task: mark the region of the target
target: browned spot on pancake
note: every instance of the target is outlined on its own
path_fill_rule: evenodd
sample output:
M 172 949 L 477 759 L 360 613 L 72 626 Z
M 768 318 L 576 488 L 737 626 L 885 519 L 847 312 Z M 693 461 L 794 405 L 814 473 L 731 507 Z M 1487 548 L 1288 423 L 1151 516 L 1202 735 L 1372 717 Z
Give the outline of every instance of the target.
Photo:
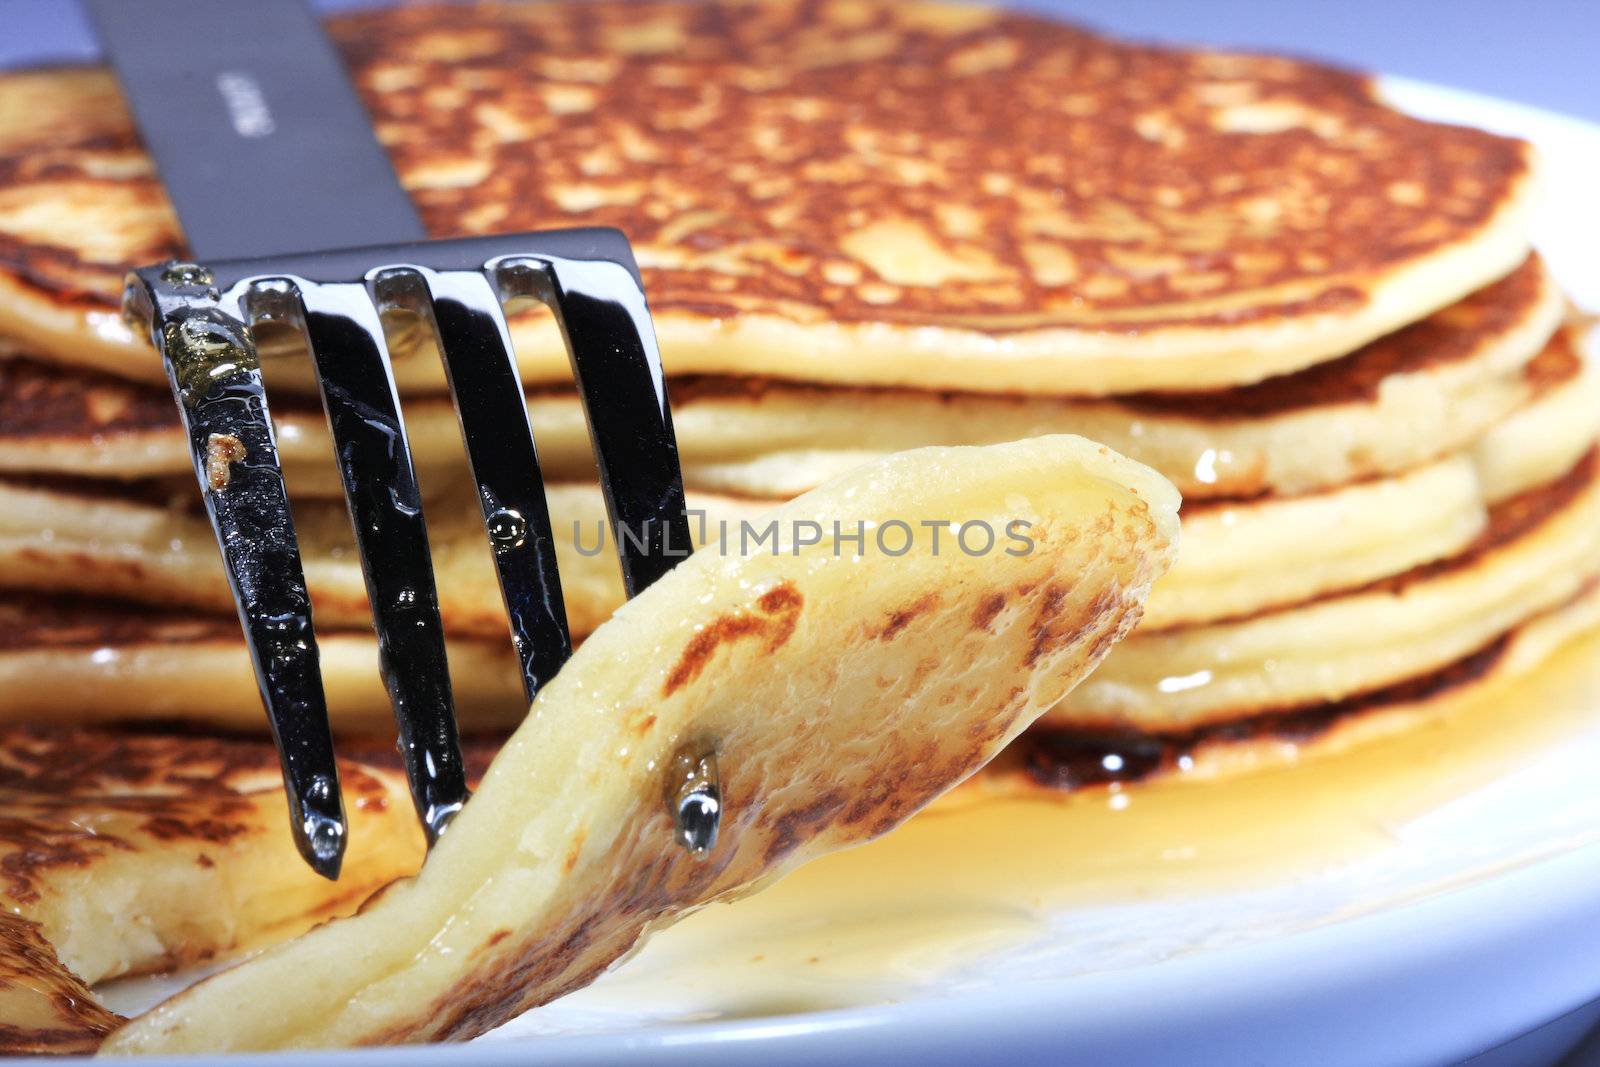
M 156 644 L 186 644 L 221 641 L 237 643 L 241 636 L 237 620 L 187 611 L 166 609 L 116 600 L 20 592 L 0 592 L 0 651 L 112 648 Z
M 803 606 L 803 596 L 790 582 L 783 582 L 762 595 L 757 602 L 758 615 L 737 610 L 713 620 L 691 638 L 663 685 L 663 696 L 669 696 L 688 682 L 698 677 L 717 649 L 726 644 L 749 637 L 761 637 L 764 651 L 771 653 L 784 645 L 793 633 Z
M 1524 370 L 1525 378 L 1537 396 L 1574 379 L 1582 370 L 1582 360 L 1574 338 L 1582 334 L 1569 328 L 1558 331 L 1549 342 L 1527 365 Z
M 85 438 L 94 433 L 107 434 L 180 430 L 180 424 L 171 394 L 166 390 L 130 384 L 97 373 L 75 369 L 68 371 L 17 358 L 0 358 L 0 437 L 22 440 L 44 438 Z
M 722 644 L 745 637 L 761 634 L 767 628 L 764 620 L 746 615 L 738 614 L 720 618 L 695 635 L 686 646 L 677 664 L 669 675 L 663 689 L 663 696 L 669 696 L 684 684 L 699 675 L 715 650 Z
M 1121 640 L 1136 627 L 1143 615 L 1143 604 L 1131 600 L 1124 591 L 1107 587 L 1099 592 L 1089 606 L 1087 614 L 1094 635 L 1089 651 L 1090 662 L 1099 662 L 1117 642 Z
M 849 799 L 842 790 L 831 788 L 820 793 L 806 805 L 786 812 L 774 821 L 764 856 L 764 863 L 769 866 L 789 853 L 814 832 L 815 828 L 830 821 L 846 807 Z
M 192 479 L 184 478 L 170 480 L 154 479 L 124 480 L 47 472 L 36 473 L 7 471 L 0 480 L 0 484 L 26 490 L 37 490 L 59 495 L 77 497 L 97 503 L 108 501 L 140 503 L 197 513 L 204 507 Z
M 0 357 L 0 439 L 36 442 L 47 439 L 84 444 L 130 436 L 174 435 L 181 443 L 182 428 L 170 390 L 131 382 L 82 367 L 62 368 L 22 357 Z M 104 491 L 167 503 L 172 487 L 159 482 L 69 479 L 59 475 L 44 475 L 33 484 L 58 484 L 75 491 Z M 273 397 L 272 408 L 277 416 L 317 417 L 317 410 L 302 397 L 291 396 Z M 181 486 L 181 499 L 194 497 L 192 480 Z M 26 473 L 7 474 L 8 482 L 27 478 Z
M 1365 280 L 1478 231 L 1528 169 L 1520 144 L 1475 130 L 1423 122 L 1385 108 L 1361 75 L 1277 57 L 1172 50 L 1116 41 L 1036 16 L 999 12 L 965 26 L 935 25 L 927 5 L 890 2 L 601 3 L 541 5 L 420 5 L 338 18 L 329 26 L 391 158 L 435 237 L 589 224 L 621 226 L 638 246 L 656 312 L 727 318 L 755 314 L 800 321 L 972 324 L 996 332 L 1084 322 L 1109 311 L 1129 330 L 1192 322 L 1233 324 L 1361 307 Z M 42 195 L 70 219 L 96 209 L 112 217 L 93 241 L 53 230 L 0 234 L 0 267 L 51 292 L 111 305 L 124 269 L 181 253 L 176 223 L 106 71 L 70 71 L 43 85 L 10 74 L 0 92 L 51 101 L 58 112 L 47 148 L 30 136 L 0 144 L 0 196 Z M 891 233 L 905 254 L 886 258 Z
M 77 797 L 87 810 L 111 810 L 157 840 L 221 841 L 248 830 L 248 802 L 233 784 L 255 773 L 275 771 L 278 759 L 270 744 L 195 738 L 168 738 L 105 730 L 10 727 L 0 730 L 0 786 L 7 798 L 0 818 L 0 894 L 19 905 L 37 898 L 35 877 L 52 866 L 85 867 L 107 854 L 132 848 L 126 838 L 91 819 L 62 818 Z
M 1030 626 L 1030 643 L 1024 655 L 1023 665 L 1031 668 L 1044 653 L 1053 647 L 1068 627 L 1063 625 L 1062 610 L 1066 600 L 1067 588 L 1057 583 L 1052 583 L 1045 588 L 1033 621 Z
M 502 929 L 491 934 L 487 940 L 486 944 L 491 947 L 500 943 L 510 936 L 513 931 Z
M 563 870 L 569 873 L 575 868 L 586 839 L 586 831 L 580 830 L 573 838 L 563 863 Z
M 974 628 L 987 632 L 993 633 L 991 628 L 994 621 L 1007 602 L 1006 595 L 1002 592 L 996 591 L 984 597 L 979 603 L 973 614 L 972 619 Z
M 215 844 L 225 844 L 241 834 L 250 832 L 248 827 L 219 820 L 200 818 L 186 821 L 166 816 L 157 816 L 145 820 L 141 825 L 142 831 L 159 840 L 168 841 L 196 839 Z
M 1038 725 L 1024 733 L 1015 745 L 1032 780 L 1052 788 L 1075 789 L 1114 782 L 1137 781 L 1177 766 L 1180 759 L 1209 744 L 1271 739 L 1300 743 L 1312 741 L 1345 720 L 1393 706 L 1435 699 L 1488 675 L 1504 657 L 1512 635 L 1508 634 L 1434 673 L 1338 701 L 1256 714 L 1183 731 L 1148 733 L 1122 728 L 1069 728 Z
M 760 611 L 770 615 L 797 613 L 803 602 L 803 597 L 792 583 L 784 582 L 763 594 L 759 599 L 757 605 Z
M 279 790 L 279 757 L 269 741 L 123 728 L 9 726 L 0 728 L 0 910 L 37 901 L 40 881 L 56 868 L 88 868 L 110 856 L 149 847 L 149 843 L 226 845 L 263 831 L 253 798 L 264 789 Z M 384 785 L 362 766 L 340 760 L 341 783 L 348 798 L 382 792 Z
M 907 606 L 890 612 L 876 635 L 878 639 L 886 641 L 894 639 L 916 618 L 935 609 L 940 604 L 940 596 L 935 592 L 928 592 Z
M 1325 405 L 1375 401 L 1384 382 L 1399 375 L 1419 373 L 1471 357 L 1485 341 L 1510 331 L 1531 314 L 1549 283 L 1542 261 L 1532 254 L 1512 274 L 1421 320 L 1379 338 L 1346 356 L 1248 386 L 1216 391 L 1131 394 L 1118 400 L 1136 411 L 1175 414 L 1198 418 L 1260 417 Z

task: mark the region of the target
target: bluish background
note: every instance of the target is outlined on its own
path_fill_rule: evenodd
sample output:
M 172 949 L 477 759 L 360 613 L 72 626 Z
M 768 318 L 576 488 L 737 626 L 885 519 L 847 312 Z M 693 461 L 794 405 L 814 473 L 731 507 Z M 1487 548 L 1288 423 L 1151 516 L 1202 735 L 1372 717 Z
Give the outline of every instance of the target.
M 1324 0 L 1308 3 L 1270 0 L 1010 0 L 1016 6 L 1069 17 L 1132 36 L 1149 39 L 1285 51 L 1469 89 L 1600 121 L 1600 0 Z M 75 0 L 0 0 L 0 67 L 93 57 L 98 50 Z M 1600 1067 L 1600 1037 L 1597 1033 L 1567 1063 L 1569 1067 Z M 376 0 L 312 0 L 325 10 L 373 5 Z
M 1428 80 L 1564 111 L 1600 122 L 1600 0 L 1313 0 L 1063 0 L 1011 0 L 1015 5 L 1063 15 L 1131 35 L 1151 39 L 1270 49 L 1329 58 L 1350 65 Z M 0 65 L 94 56 L 96 48 L 74 0 L 0 0 Z M 370 6 L 378 0 L 312 0 L 323 9 Z

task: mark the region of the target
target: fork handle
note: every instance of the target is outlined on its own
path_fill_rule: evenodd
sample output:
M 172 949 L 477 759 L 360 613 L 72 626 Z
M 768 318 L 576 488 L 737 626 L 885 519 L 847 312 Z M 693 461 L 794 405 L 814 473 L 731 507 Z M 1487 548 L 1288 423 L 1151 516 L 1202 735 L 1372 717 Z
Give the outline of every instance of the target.
M 302 0 L 89 0 L 86 6 L 184 230 L 191 256 L 202 262 L 421 240 L 427 235 L 382 146 L 333 46 Z

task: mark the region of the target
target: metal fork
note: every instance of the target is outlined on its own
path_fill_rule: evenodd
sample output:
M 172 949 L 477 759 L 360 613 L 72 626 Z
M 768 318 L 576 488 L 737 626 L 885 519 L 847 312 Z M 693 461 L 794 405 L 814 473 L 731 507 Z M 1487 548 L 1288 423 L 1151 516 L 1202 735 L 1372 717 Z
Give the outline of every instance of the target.
M 502 305 L 531 297 L 555 311 L 584 404 L 629 596 L 647 587 L 690 551 L 690 534 L 666 389 L 639 271 L 623 234 L 592 228 L 430 242 L 319 26 L 298 0 L 90 0 L 90 10 L 183 224 L 194 260 L 147 267 L 129 275 L 124 307 L 148 329 L 162 355 L 187 433 L 204 500 L 222 550 L 283 768 L 295 841 L 309 865 L 336 879 L 346 844 L 346 826 L 307 591 L 252 329 L 268 321 L 299 329 L 313 357 L 362 563 L 412 798 L 431 845 L 468 798 L 423 507 L 379 316 L 391 308 L 417 312 L 432 327 L 444 361 L 530 701 L 570 655 L 571 647 L 541 473 Z M 714 846 L 721 804 L 712 753 L 693 753 L 667 789 L 680 843 L 696 854 Z

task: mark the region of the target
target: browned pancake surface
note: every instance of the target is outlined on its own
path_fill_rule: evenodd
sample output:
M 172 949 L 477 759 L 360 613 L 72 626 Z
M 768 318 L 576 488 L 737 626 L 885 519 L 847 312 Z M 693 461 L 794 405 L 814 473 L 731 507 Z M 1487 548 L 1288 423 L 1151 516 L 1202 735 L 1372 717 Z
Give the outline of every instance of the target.
M 1112 400 L 1136 413 L 1174 414 L 1193 419 L 1224 419 L 1265 417 L 1309 408 L 1375 401 L 1385 381 L 1469 360 L 1494 339 L 1516 328 L 1535 310 L 1551 282 L 1541 257 L 1532 253 L 1514 272 L 1421 320 L 1371 342 L 1349 355 L 1246 386 L 1203 391 L 1127 393 Z M 685 406 L 706 398 L 744 397 L 757 399 L 776 390 L 807 393 L 821 400 L 907 391 L 901 387 L 809 384 L 756 376 L 684 375 L 671 378 L 670 390 L 674 405 Z M 1569 380 L 1581 367 L 1571 338 L 1559 330 L 1526 368 L 1541 388 Z M 948 401 L 966 395 L 952 390 L 934 390 L 930 393 Z
M 184 644 L 215 640 L 239 641 L 240 627 L 235 619 L 182 610 L 172 610 L 108 599 L 95 599 L 62 594 L 40 594 L 18 591 L 0 591 L 0 651 L 63 649 L 88 649 L 135 644 Z
M 96 372 L 76 369 L 67 370 L 17 357 L 0 357 L 0 437 L 15 439 L 78 438 L 94 435 L 118 435 L 180 429 L 171 393 L 155 387 L 137 385 Z
M 916 4 L 779 0 L 770 3 L 425 5 L 341 18 L 331 26 L 383 138 L 432 233 L 443 236 L 595 223 L 622 226 L 636 243 L 655 310 L 714 317 L 761 312 L 796 321 L 927 323 L 1004 330 L 1115 322 L 1122 328 L 1267 319 L 1360 307 L 1374 277 L 1481 230 L 1528 169 L 1524 145 L 1486 133 L 1414 120 L 1378 104 L 1362 76 L 1288 59 L 1160 49 L 1118 42 L 1033 16 Z M 0 78 L 0 267 L 53 293 L 112 300 L 124 268 L 181 251 L 164 197 L 106 73 L 84 69 Z M 32 223 L 25 209 L 40 196 L 63 209 Z
M 1557 331 L 1546 346 L 1525 366 L 1525 374 L 1535 390 L 1535 396 L 1542 395 L 1550 390 L 1570 381 L 1582 371 L 1583 359 L 1579 350 L 1581 339 L 1586 336 L 1586 330 L 1579 328 L 1570 328 Z
M 1295 372 L 1228 390 L 1131 394 L 1117 400 L 1138 411 L 1182 414 L 1196 417 L 1249 418 L 1339 403 L 1375 401 L 1384 382 L 1400 375 L 1420 373 L 1474 356 L 1486 340 L 1512 330 L 1537 305 L 1548 281 L 1538 256 L 1532 255 L 1508 276 L 1419 321 L 1377 339 L 1349 355 Z M 1564 344 L 1571 376 L 1579 366 L 1569 339 L 1560 334 L 1552 345 Z
M 1303 743 L 1313 741 L 1346 722 L 1394 707 L 1438 699 L 1489 675 L 1506 655 L 1512 637 L 1509 633 L 1436 672 L 1337 701 L 1219 721 L 1186 730 L 1150 734 L 1125 728 L 1087 729 L 1035 726 L 1013 745 L 1012 761 L 1024 768 L 1034 782 L 1051 788 L 1069 790 L 1104 784 L 1135 782 L 1183 767 L 1183 761 L 1207 746 L 1267 740 Z
M 1532 254 L 1514 273 L 1417 323 L 1375 340 L 1348 356 L 1250 386 L 1201 392 L 1128 395 L 1115 400 L 1137 413 L 1174 414 L 1193 419 L 1266 417 L 1309 407 L 1374 401 L 1385 381 L 1470 359 L 1482 346 L 1525 321 L 1550 283 L 1541 259 Z M 181 432 L 169 391 L 81 368 L 65 369 L 19 356 L 0 356 L 0 439 L 23 440 L 100 438 L 114 441 L 118 436 Z M 905 392 L 903 388 L 798 383 L 759 376 L 674 375 L 668 386 L 675 407 L 685 408 L 701 400 L 740 397 L 756 400 L 776 390 L 811 395 L 820 403 L 850 403 L 852 396 Z M 1570 335 L 1560 330 L 1524 370 L 1540 391 L 1572 379 L 1581 366 Z M 315 409 L 296 397 L 274 399 L 275 410 L 316 417 Z M 530 395 L 569 395 L 570 386 L 530 386 Z M 950 401 L 965 394 L 934 390 L 931 394 Z
M 86 985 L 61 963 L 37 924 L 0 908 L 0 1055 L 87 1054 L 95 1052 L 104 1036 L 122 1023 L 122 1019 L 100 1005 Z
M 99 857 L 136 846 L 115 831 L 115 822 L 141 838 L 220 845 L 263 831 L 249 795 L 275 786 L 281 772 L 277 753 L 269 742 L 193 735 L 180 736 L 84 727 L 8 726 L 0 730 L 0 884 L 0 900 L 10 911 L 38 899 L 38 884 L 55 868 L 81 868 Z M 387 805 L 389 792 L 371 773 L 354 764 L 342 763 L 339 771 L 347 806 Z
M 1486 554 L 1529 535 L 1554 516 L 1558 515 L 1591 486 L 1600 472 L 1600 449 L 1591 449 L 1561 477 L 1501 501 L 1490 508 L 1485 529 L 1466 549 L 1456 555 L 1414 568 L 1404 573 L 1372 584 L 1368 589 L 1401 592 L 1411 584 L 1472 567 Z
M 1194 728 L 1155 733 L 1109 724 L 1099 727 L 1036 726 L 1023 736 L 1017 756 L 1037 782 L 1062 788 L 1142 779 L 1178 766 L 1181 759 L 1209 745 L 1262 740 L 1308 742 L 1355 718 L 1392 707 L 1432 701 L 1489 675 L 1500 666 L 1518 632 L 1514 629 L 1438 671 L 1335 701 L 1319 702 L 1210 721 Z M 1411 584 L 1470 567 L 1486 554 L 1534 532 L 1585 491 L 1600 472 L 1600 450 L 1592 450 L 1561 478 L 1508 499 L 1491 508 L 1484 532 L 1462 553 L 1368 585 L 1367 590 L 1401 593 Z

